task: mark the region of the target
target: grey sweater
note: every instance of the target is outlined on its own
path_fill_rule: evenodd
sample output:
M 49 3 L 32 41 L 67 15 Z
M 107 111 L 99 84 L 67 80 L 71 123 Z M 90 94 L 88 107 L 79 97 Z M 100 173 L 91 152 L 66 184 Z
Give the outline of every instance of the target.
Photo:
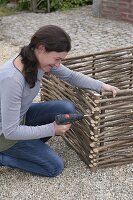
M 40 82 L 44 73 L 41 69 L 38 69 L 38 79 L 36 83 L 34 88 L 30 88 L 26 82 L 22 73 L 13 65 L 13 60 L 10 60 L 4 64 L 0 68 L 0 151 L 4 151 L 12 146 L 19 140 L 23 140 L 36 139 L 45 137 L 50 136 L 54 136 L 55 134 L 54 124 L 52 123 L 46 125 L 36 126 L 27 126 L 22 124 L 23 118 L 25 114 L 29 108 L 32 103 L 33 99 L 35 98 L 39 91 L 40 87 Z M 102 82 L 93 79 L 80 73 L 73 71 L 62 65 L 59 67 L 52 67 L 51 73 L 56 75 L 61 79 L 66 81 L 72 85 L 77 86 L 81 88 L 85 88 L 95 90 L 99 92 L 101 88 Z

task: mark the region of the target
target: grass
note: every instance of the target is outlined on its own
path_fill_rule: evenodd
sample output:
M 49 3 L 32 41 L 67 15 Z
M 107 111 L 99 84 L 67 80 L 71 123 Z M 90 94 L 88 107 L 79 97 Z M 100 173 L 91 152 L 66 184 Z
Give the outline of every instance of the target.
M 2 16 L 6 16 L 15 14 L 16 12 L 16 10 L 11 8 L 7 8 L 3 6 L 0 6 L 0 18 Z

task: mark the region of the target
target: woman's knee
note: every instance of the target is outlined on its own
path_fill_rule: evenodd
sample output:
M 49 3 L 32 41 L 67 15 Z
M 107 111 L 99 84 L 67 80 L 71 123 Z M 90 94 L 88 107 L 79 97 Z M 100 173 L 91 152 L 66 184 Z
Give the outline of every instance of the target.
M 75 107 L 74 103 L 68 100 L 64 100 L 62 101 L 63 107 L 63 112 L 66 113 L 74 113 L 75 111 Z
M 64 168 L 64 161 L 62 159 L 58 160 L 59 161 L 55 164 L 54 168 L 54 171 L 52 171 L 51 176 L 54 177 L 55 177 L 61 174 Z
M 56 161 L 50 163 L 49 166 L 47 173 L 47 176 L 50 177 L 55 177 L 61 174 L 64 168 L 64 162 L 59 156 L 58 161 L 56 158 Z

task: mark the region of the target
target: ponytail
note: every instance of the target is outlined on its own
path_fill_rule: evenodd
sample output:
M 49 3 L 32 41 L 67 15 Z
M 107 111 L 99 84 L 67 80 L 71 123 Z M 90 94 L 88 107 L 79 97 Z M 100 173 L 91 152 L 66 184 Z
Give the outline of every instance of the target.
M 21 59 L 22 57 L 22 62 L 24 66 L 24 67 L 23 71 L 26 82 L 29 84 L 30 88 L 33 88 L 35 85 L 36 80 L 37 81 L 38 66 L 38 62 L 34 53 L 34 51 L 30 45 L 26 46 L 25 46 L 21 49 L 20 53 Z

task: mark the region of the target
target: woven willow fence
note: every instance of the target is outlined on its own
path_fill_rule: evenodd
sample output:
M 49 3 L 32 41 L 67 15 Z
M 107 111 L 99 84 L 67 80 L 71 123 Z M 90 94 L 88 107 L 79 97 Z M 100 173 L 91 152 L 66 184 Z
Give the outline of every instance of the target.
M 63 64 L 69 68 L 105 82 L 106 83 L 119 87 L 121 89 L 118 94 L 117 97 L 113 98 L 111 92 L 106 92 L 99 94 L 96 92 L 88 90 L 84 90 L 73 87 L 52 75 L 47 75 L 42 81 L 41 100 L 62 99 L 68 99 L 74 102 L 78 112 L 80 112 L 91 115 L 79 122 L 75 122 L 70 130 L 65 135 L 64 139 L 78 154 L 81 158 L 92 170 L 96 170 L 97 167 L 108 167 L 125 164 L 133 162 L 133 47 L 127 48 L 117 49 L 100 53 L 69 58 L 65 60 Z

